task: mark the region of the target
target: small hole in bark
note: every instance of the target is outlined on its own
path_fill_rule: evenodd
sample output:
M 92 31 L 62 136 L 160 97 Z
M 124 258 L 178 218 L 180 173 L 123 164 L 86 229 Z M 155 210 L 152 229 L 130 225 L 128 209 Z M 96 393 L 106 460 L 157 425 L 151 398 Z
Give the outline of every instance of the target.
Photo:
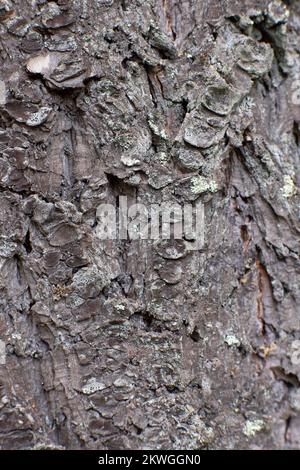
M 178 387 L 174 385 L 167 385 L 166 388 L 169 393 L 171 393 L 176 394 L 180 392 L 180 391 Z
M 193 331 L 190 335 L 191 339 L 195 342 L 199 342 L 200 340 L 200 335 L 198 331 L 198 329 L 196 326 Z
M 246 225 L 242 225 L 241 228 L 241 237 L 243 241 L 243 242 L 247 242 L 249 239 L 248 229 Z
M 143 314 L 143 320 L 145 324 L 148 328 L 150 328 L 153 322 L 153 317 L 147 312 Z
M 127 0 L 121 0 L 121 7 L 123 11 L 127 11 Z
M 24 247 L 27 253 L 30 253 L 32 251 L 32 247 L 30 239 L 30 234 L 29 229 L 26 234 L 24 243 Z

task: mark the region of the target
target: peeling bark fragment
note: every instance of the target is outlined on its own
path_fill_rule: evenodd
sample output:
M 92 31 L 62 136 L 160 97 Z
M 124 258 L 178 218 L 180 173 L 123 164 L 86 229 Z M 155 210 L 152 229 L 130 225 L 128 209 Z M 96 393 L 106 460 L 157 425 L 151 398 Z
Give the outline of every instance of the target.
M 58 53 L 48 53 L 30 59 L 26 65 L 28 72 L 40 75 L 45 79 L 49 87 L 57 89 L 79 88 L 84 87 L 84 80 L 98 73 L 96 71 L 92 71 L 85 63 L 83 59 L 69 56 Z
M 271 67 L 272 62 L 273 58 L 273 52 L 271 48 L 268 44 L 260 43 L 260 44 L 253 40 L 249 38 L 245 39 L 237 46 L 236 51 L 237 63 L 239 67 L 255 77 L 260 76 L 267 72 Z
M 213 118 L 203 111 L 196 111 L 188 117 L 183 137 L 186 142 L 196 147 L 203 148 L 207 148 L 219 143 L 225 135 L 227 123 L 223 120 L 215 118 Z
M 171 262 L 163 265 L 159 270 L 159 275 L 163 281 L 164 281 L 168 284 L 176 284 L 181 281 L 182 273 L 182 267 L 178 264 Z
M 149 36 L 150 44 L 164 53 L 168 58 L 173 59 L 176 57 L 177 53 L 176 48 L 172 40 L 166 35 L 156 27 L 153 25 L 150 26 Z

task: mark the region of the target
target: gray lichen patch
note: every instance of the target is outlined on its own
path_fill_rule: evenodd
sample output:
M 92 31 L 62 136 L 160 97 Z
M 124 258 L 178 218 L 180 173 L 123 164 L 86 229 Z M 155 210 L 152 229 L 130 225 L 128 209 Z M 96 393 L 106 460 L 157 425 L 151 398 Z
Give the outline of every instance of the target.
M 160 138 L 164 140 L 168 137 L 165 129 L 164 128 L 164 124 L 162 120 L 162 117 L 156 113 L 157 114 L 154 114 L 150 113 L 148 119 L 148 124 L 153 134 Z
M 130 155 L 122 155 L 120 160 L 125 166 L 129 167 L 133 167 L 141 164 L 141 160 L 137 158 L 135 158 Z
M 177 284 L 181 279 L 183 274 L 183 270 L 181 265 L 176 261 L 177 262 L 171 261 L 167 261 L 158 269 L 159 275 L 162 280 L 168 284 L 172 284 L 170 285 Z
M 240 340 L 234 335 L 235 334 L 229 333 L 225 336 L 224 342 L 230 347 L 239 347 L 241 343 L 240 344 Z
M 219 115 L 224 116 L 228 115 L 232 110 L 235 104 L 239 102 L 241 95 L 236 91 L 235 91 L 224 82 L 207 87 L 206 91 L 202 100 L 203 105 L 208 109 L 213 112 Z
M 94 377 L 93 377 L 89 379 L 82 388 L 82 392 L 87 395 L 90 395 L 97 392 L 97 391 L 101 391 L 105 389 L 106 387 L 106 385 L 105 384 Z
M 165 187 L 174 181 L 174 175 L 171 173 L 165 170 L 165 168 L 159 168 L 155 167 L 151 169 L 150 174 L 148 180 L 148 184 L 153 188 L 157 190 L 159 190 Z
M 246 421 L 245 426 L 244 424 L 243 431 L 244 435 L 248 437 L 249 438 L 254 437 L 256 434 L 264 429 L 265 425 L 264 421 L 260 419 L 255 419 L 257 420 L 250 420 Z
M 176 160 L 182 169 L 188 171 L 192 172 L 198 170 L 202 167 L 204 163 L 204 159 L 201 153 L 198 149 L 191 149 L 181 148 L 176 151 L 174 156 Z
M 151 135 L 148 129 L 144 128 L 136 128 L 126 135 L 120 135 L 118 139 L 118 143 L 121 148 L 121 155 L 120 159 L 123 165 L 129 167 L 133 167 L 142 164 L 148 153 L 151 146 Z
M 6 101 L 6 86 L 4 81 L 2 80 L 0 80 L 0 106 L 5 105 Z
M 228 122 L 222 119 L 214 118 L 203 111 L 195 111 L 187 118 L 183 135 L 184 140 L 189 144 L 195 147 L 203 148 L 207 148 L 219 143 L 224 136 L 228 125 Z
M 176 57 L 177 53 L 174 43 L 171 38 L 161 31 L 158 27 L 153 24 L 150 27 L 149 34 L 148 32 L 149 37 L 149 41 L 152 46 L 158 49 L 164 53 L 168 58 L 173 59 Z
M 284 178 L 284 183 L 282 189 L 281 187 L 282 196 L 285 198 L 290 198 L 296 194 L 297 192 L 297 188 L 291 176 L 287 175 L 285 175 Z
M 267 17 L 267 25 L 271 27 L 275 25 L 280 25 L 285 24 L 288 20 L 290 16 L 290 12 L 287 6 L 287 5 L 284 4 L 282 0 L 272 0 L 268 5 L 266 13 L 265 13 Z
M 104 269 L 102 271 L 95 266 L 80 269 L 77 273 L 74 274 L 73 279 L 72 286 L 75 292 L 77 292 L 81 297 L 85 298 L 89 298 L 96 297 L 107 284 L 109 284 L 109 278 L 107 274 Z
M 289 400 L 292 409 L 298 412 L 300 411 L 300 388 L 293 388 L 290 393 Z
M 187 254 L 186 244 L 184 240 L 163 240 L 157 244 L 156 250 L 159 255 L 163 258 L 167 259 L 176 260 L 182 258 L 184 258 Z
M 42 107 L 35 113 L 31 114 L 29 118 L 27 119 L 26 124 L 31 127 L 39 126 L 40 125 L 46 122 L 49 115 L 52 110 L 52 108 L 46 107 Z

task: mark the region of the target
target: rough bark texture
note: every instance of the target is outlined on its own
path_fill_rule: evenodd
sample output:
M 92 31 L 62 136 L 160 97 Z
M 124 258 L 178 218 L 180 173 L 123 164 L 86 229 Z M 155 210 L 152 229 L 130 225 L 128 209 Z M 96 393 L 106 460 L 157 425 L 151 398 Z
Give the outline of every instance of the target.
M 299 199 L 299 107 L 300 51 L 300 2 L 273 0 L 59 0 L 51 3 L 44 0 L 0 0 L 0 143 L 1 291 L 0 338 L 6 345 L 6 363 L 0 366 L 0 445 L 2 449 L 36 448 L 87 449 L 163 449 L 300 448 L 300 340 L 298 235 Z M 201 251 L 186 251 L 183 241 L 170 251 L 163 245 L 128 240 L 106 242 L 98 240 L 96 209 L 101 202 L 117 203 L 118 195 L 127 195 L 131 202 L 153 203 L 202 201 L 205 206 L 205 245 Z

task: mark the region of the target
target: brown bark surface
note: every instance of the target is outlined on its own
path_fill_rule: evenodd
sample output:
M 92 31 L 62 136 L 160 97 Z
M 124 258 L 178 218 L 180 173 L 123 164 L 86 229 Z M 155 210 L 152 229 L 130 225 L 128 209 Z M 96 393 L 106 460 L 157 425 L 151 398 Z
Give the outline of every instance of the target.
M 0 0 L 0 303 L 0 339 L 6 347 L 0 366 L 0 449 L 300 449 L 299 191 L 300 85 L 300 1 L 274 0 L 57 0 Z M 131 203 L 158 204 L 163 202 L 205 204 L 205 244 L 200 251 L 186 251 L 184 240 L 171 251 L 165 245 L 146 241 L 101 241 L 97 236 L 97 206 L 105 201 L 117 206 L 119 195 L 126 195 Z

